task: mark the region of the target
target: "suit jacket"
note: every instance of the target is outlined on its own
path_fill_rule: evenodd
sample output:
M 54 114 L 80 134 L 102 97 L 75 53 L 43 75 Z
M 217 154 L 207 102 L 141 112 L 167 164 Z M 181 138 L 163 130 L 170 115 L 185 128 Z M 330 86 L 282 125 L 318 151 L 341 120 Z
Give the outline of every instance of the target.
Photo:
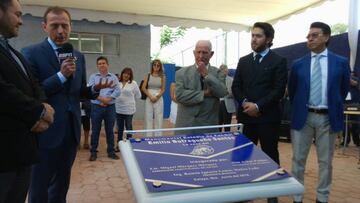
M 267 55 L 265 55 L 260 64 L 256 66 L 254 63 L 253 53 L 243 57 L 239 60 L 232 87 L 233 95 L 239 104 L 237 118 L 240 123 L 277 123 L 281 121 L 280 107 L 279 103 L 281 98 L 284 96 L 287 80 L 287 76 L 286 59 L 278 55 L 270 50 Z M 241 105 L 244 100 L 245 99 L 250 102 L 256 103 L 260 112 L 260 117 L 251 117 L 244 113 Z
M 48 98 L 47 102 L 54 108 L 55 112 L 54 122 L 48 130 L 38 136 L 40 148 L 51 149 L 61 144 L 67 130 L 66 125 L 69 111 L 73 116 L 72 123 L 75 137 L 78 142 L 80 141 L 81 125 L 80 96 L 81 97 L 92 95 L 91 88 L 87 88 L 86 83 L 86 79 L 85 60 L 83 55 L 74 49 L 74 56 L 77 57 L 75 74 L 63 84 L 61 82 L 57 75 L 60 70 L 60 65 L 57 56 L 46 38 L 43 42 L 24 48 L 22 51 L 24 55 L 30 63 L 34 74 L 39 80 Z
M 329 51 L 328 52 L 328 71 L 327 88 L 328 112 L 331 129 L 335 132 L 341 131 L 343 128 L 343 102 L 349 90 L 350 82 L 350 70 L 348 60 Z M 310 90 L 310 77 L 311 57 L 310 53 L 295 61 L 291 69 L 289 80 L 288 89 L 290 101 L 292 105 L 291 126 L 294 129 L 299 130 L 303 128 L 308 114 L 308 105 Z
M 201 85 L 200 76 L 195 65 L 192 66 L 184 67 L 176 72 L 175 96 L 178 103 L 178 109 L 176 121 L 176 127 L 187 127 L 198 126 L 217 125 L 218 123 L 219 99 L 227 94 L 225 83 L 225 75 L 217 67 L 209 66 L 208 71 L 208 75 L 206 79 L 204 79 L 204 88 L 210 88 L 213 96 L 209 97 L 205 97 Z M 203 130 L 197 132 L 205 132 L 214 131 L 214 129 L 210 130 Z M 188 131 L 189 133 L 198 131 Z
M 39 120 L 43 107 L 42 103 L 45 99 L 45 95 L 39 86 L 36 80 L 30 72 L 29 67 L 22 55 L 15 50 L 11 48 L 13 51 L 21 61 L 27 72 L 27 76 L 23 71 L 19 65 L 10 54 L 0 45 L 0 91 L 4 97 L 0 101 L 0 156 L 0 172 L 13 171 L 19 168 L 33 164 L 37 159 L 37 146 L 35 134 L 31 133 L 30 130 L 35 123 Z

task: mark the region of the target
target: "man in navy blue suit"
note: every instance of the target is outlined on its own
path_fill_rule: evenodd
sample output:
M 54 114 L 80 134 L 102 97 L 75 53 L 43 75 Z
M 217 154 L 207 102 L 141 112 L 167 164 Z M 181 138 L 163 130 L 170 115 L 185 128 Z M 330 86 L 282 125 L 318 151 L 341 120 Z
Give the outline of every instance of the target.
M 291 69 L 288 86 L 289 97 L 292 104 L 291 130 L 291 137 L 293 149 L 292 170 L 292 174 L 300 183 L 304 184 L 304 174 L 306 161 L 312 141 L 315 140 L 315 144 L 316 148 L 319 166 L 319 179 L 317 189 L 317 203 L 322 202 L 328 202 L 332 177 L 332 162 L 335 146 L 335 141 L 338 134 L 343 128 L 343 103 L 349 90 L 350 70 L 348 60 L 331 52 L 327 48 L 331 33 L 331 29 L 327 24 L 320 22 L 315 22 L 311 24 L 309 32 L 307 36 L 307 46 L 311 52 L 294 62 Z M 296 195 L 293 202 L 302 202 L 303 195 Z
M 66 202 L 66 195 L 69 187 L 71 171 L 72 166 L 76 155 L 77 147 L 79 143 L 81 130 L 80 97 L 96 98 L 98 94 L 99 89 L 111 86 L 111 82 L 99 83 L 90 87 L 86 86 L 85 60 L 83 55 L 77 51 L 73 51 L 74 58 L 70 57 L 63 61 L 58 60 L 59 49 L 68 41 L 71 30 L 71 17 L 69 12 L 63 8 L 59 7 L 49 7 L 44 14 L 43 30 L 49 35 L 43 42 L 27 47 L 22 50 L 24 55 L 28 60 L 32 67 L 32 71 L 39 80 L 48 98 L 48 103 L 52 105 L 56 112 L 54 122 L 52 126 L 38 137 L 40 152 L 40 162 L 32 167 L 32 171 L 29 198 L 29 203 L 58 202 Z

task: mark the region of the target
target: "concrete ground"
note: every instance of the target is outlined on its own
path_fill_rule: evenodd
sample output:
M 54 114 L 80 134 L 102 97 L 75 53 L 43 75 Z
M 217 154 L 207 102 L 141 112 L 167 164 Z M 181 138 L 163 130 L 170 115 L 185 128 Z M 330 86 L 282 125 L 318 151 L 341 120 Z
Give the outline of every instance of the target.
M 88 161 L 89 157 L 89 151 L 82 148 L 78 151 L 77 157 L 73 169 L 70 188 L 68 195 L 68 203 L 131 203 L 136 202 L 134 194 L 137 188 L 132 188 L 130 183 L 122 160 L 113 160 L 108 158 L 106 152 L 106 142 L 104 134 L 101 135 L 99 151 L 97 160 L 93 162 Z M 360 166 L 358 162 L 359 154 L 358 148 L 351 143 L 343 153 L 343 149 L 338 147 L 335 152 L 333 163 L 333 183 L 329 203 L 360 203 Z M 304 203 L 315 202 L 318 171 L 315 147 L 312 147 L 308 158 L 305 176 L 305 190 Z M 291 171 L 291 166 L 292 148 L 290 143 L 280 142 L 279 145 L 281 164 L 287 171 Z M 292 203 L 292 197 L 279 197 L 280 203 Z M 134 129 L 142 129 L 143 126 L 141 121 L 134 121 Z M 265 203 L 266 199 L 253 200 L 254 203 Z M 164 127 L 172 127 L 168 121 L 164 121 Z

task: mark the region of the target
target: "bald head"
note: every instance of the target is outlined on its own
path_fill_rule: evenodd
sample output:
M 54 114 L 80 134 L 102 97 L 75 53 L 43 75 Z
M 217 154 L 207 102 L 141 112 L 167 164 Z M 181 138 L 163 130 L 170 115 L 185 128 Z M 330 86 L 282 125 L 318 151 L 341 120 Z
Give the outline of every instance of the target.
M 206 65 L 209 64 L 210 59 L 213 55 L 212 46 L 210 41 L 208 40 L 199 40 L 196 44 L 195 46 L 195 50 L 193 51 L 195 59 L 196 64 L 199 65 L 200 62 L 202 62 Z
M 198 41 L 197 42 L 195 48 L 195 49 L 200 46 L 203 47 L 208 47 L 208 49 L 211 53 L 212 49 L 212 45 L 210 41 L 208 40 L 200 40 Z

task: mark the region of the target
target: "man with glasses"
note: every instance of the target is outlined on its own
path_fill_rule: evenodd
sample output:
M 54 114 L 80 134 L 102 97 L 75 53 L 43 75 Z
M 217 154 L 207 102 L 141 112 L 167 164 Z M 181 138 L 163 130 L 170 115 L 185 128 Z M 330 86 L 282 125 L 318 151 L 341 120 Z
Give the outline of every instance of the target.
M 313 22 L 310 27 L 309 33 L 307 37 L 307 46 L 311 52 L 294 62 L 291 69 L 288 86 L 290 101 L 292 105 L 291 128 L 291 137 L 293 149 L 292 168 L 292 174 L 300 183 L 304 184 L 304 174 L 306 161 L 312 141 L 315 140 L 315 143 L 319 166 L 319 179 L 317 189 L 317 203 L 328 202 L 332 177 L 332 162 L 335 145 L 336 135 L 343 130 L 343 103 L 349 89 L 350 71 L 348 60 L 331 52 L 327 48 L 330 39 L 331 31 L 330 27 L 326 24 L 321 22 Z M 302 202 L 303 195 L 294 195 L 294 202 Z

